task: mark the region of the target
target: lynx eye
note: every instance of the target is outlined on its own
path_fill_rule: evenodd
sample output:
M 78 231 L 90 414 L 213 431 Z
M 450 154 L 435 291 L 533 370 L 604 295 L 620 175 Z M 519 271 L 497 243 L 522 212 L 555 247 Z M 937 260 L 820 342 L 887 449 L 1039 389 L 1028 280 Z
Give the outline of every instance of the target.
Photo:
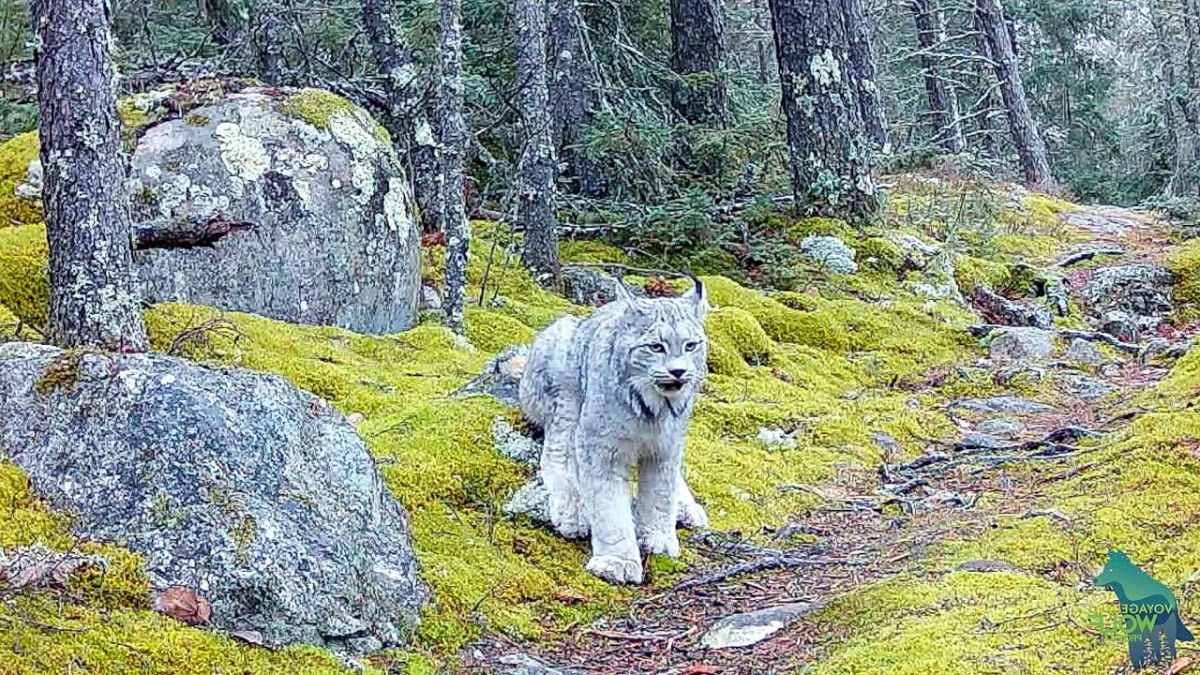
M 698 347 L 698 343 L 693 341 L 694 342 L 689 342 L 685 344 L 685 350 L 688 352 L 692 352 Z
M 660 353 L 665 353 L 666 350 L 665 346 L 660 343 L 652 343 L 648 346 L 652 352 L 662 354 Z

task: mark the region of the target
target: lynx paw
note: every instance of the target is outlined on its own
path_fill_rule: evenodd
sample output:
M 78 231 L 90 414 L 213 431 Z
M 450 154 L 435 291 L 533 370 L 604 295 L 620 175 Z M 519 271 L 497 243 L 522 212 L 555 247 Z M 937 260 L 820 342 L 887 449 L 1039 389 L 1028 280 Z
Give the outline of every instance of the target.
M 666 533 L 644 533 L 640 539 L 641 549 L 647 553 L 661 555 L 665 555 L 673 559 L 679 558 L 680 552 L 680 544 L 674 530 Z
M 643 572 L 640 560 L 608 555 L 598 555 L 591 558 L 584 569 L 600 579 L 619 585 L 630 584 L 640 584 L 643 579 Z
M 693 500 L 681 501 L 677 506 L 677 524 L 682 527 L 693 530 L 708 529 L 709 525 L 709 521 L 705 509 L 699 504 Z

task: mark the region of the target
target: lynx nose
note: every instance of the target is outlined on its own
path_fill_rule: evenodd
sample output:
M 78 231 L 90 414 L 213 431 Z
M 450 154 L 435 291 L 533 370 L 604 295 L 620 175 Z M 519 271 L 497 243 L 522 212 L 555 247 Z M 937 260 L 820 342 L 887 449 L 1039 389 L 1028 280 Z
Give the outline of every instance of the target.
M 687 374 L 687 370 L 683 368 L 678 368 L 676 369 L 669 369 L 668 371 L 671 375 L 677 379 L 681 379 Z

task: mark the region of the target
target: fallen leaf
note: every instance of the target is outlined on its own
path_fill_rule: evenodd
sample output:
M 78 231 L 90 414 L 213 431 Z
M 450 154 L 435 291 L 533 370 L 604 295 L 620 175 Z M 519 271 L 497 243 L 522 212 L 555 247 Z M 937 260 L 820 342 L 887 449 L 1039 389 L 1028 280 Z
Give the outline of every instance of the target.
M 208 621 L 211 616 L 211 605 L 208 600 L 200 596 L 192 589 L 180 586 L 172 586 L 158 596 L 155 603 L 155 610 L 190 626 L 200 625 Z
M 1178 658 L 1164 673 L 1164 675 L 1179 675 L 1189 670 L 1194 663 L 1194 659 L 1190 657 L 1184 656 Z
M 569 589 L 564 589 L 556 591 L 552 597 L 557 601 L 567 604 L 578 604 L 590 602 L 594 600 L 594 598 Z
M 679 671 L 681 675 L 710 675 L 721 672 L 718 666 L 706 664 L 692 664 Z

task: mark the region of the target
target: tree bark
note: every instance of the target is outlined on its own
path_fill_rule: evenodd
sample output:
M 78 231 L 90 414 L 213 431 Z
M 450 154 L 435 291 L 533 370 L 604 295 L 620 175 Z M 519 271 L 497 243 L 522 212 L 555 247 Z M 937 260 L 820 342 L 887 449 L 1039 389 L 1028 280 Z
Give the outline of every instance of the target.
M 934 132 L 934 142 L 948 152 L 957 154 L 966 150 L 961 124 L 961 117 L 956 93 L 952 84 L 944 80 L 942 60 L 936 53 L 945 48 L 944 16 L 933 0 L 910 0 L 909 7 L 913 15 L 917 33 L 918 59 L 922 72 L 926 90 L 931 122 Z
M 671 68 L 677 79 L 672 84 L 672 101 L 674 107 L 684 119 L 693 124 L 723 125 L 727 115 L 727 102 L 725 64 L 724 10 L 722 0 L 671 0 Z
M 283 8 L 273 7 L 271 3 L 264 2 L 259 5 L 258 23 L 255 40 L 261 78 L 266 83 L 273 86 L 285 85 L 281 19 L 278 14 Z
M 442 229 L 443 203 L 441 170 L 438 161 L 438 147 L 424 108 L 425 103 L 420 91 L 417 65 L 411 53 L 401 42 L 395 34 L 396 21 L 392 18 L 393 0 L 363 0 L 362 11 L 364 28 L 379 73 L 383 76 L 387 106 L 384 123 L 406 162 L 414 195 L 419 209 L 423 232 L 436 232 Z
M 587 158 L 583 149 L 585 129 L 592 119 L 596 99 L 594 66 L 588 57 L 585 38 L 586 26 L 576 0 L 551 0 L 548 59 L 550 68 L 549 87 L 553 121 L 553 139 L 566 174 L 576 185 L 578 192 L 588 197 L 598 197 L 604 193 L 604 181 L 598 167 Z
M 40 107 L 40 157 L 44 168 L 43 201 L 48 243 L 51 290 L 48 338 L 63 348 L 90 347 L 113 351 L 145 351 L 148 347 L 132 265 L 131 224 L 114 89 L 115 72 L 109 51 L 109 20 L 106 0 L 37 0 L 31 7 L 37 46 L 35 55 Z
M 984 58 L 975 61 L 975 78 L 978 90 L 983 92 L 972 111 L 978 133 L 987 156 L 998 159 L 1000 155 L 999 141 L 992 115 L 997 106 L 987 65 L 992 60 L 991 51 L 981 25 L 978 13 L 973 16 L 973 26 L 976 32 L 976 47 L 979 55 Z
M 465 290 L 467 275 L 467 258 L 470 234 L 465 215 L 463 166 L 468 131 L 463 118 L 461 7 L 460 0 L 438 0 L 440 36 L 440 123 L 443 151 L 443 193 L 446 247 L 444 272 L 446 295 L 444 309 L 447 326 L 457 334 L 462 334 Z
M 227 46 L 235 44 L 241 39 L 243 23 L 237 15 L 231 0 L 203 0 L 203 7 L 207 18 L 212 28 L 213 41 L 218 45 Z
M 888 151 L 889 141 L 885 114 L 876 83 L 876 69 L 870 35 L 870 29 L 862 4 L 862 0 L 841 0 L 842 13 L 849 44 L 849 58 L 854 70 L 858 75 L 853 83 L 863 124 L 867 134 L 877 150 Z
M 546 68 L 546 0 L 515 0 L 514 9 L 516 48 L 516 76 L 519 86 L 518 101 L 524 134 L 522 148 L 517 169 L 517 224 L 524 230 L 523 262 L 540 284 L 556 286 L 558 279 L 557 225 L 553 205 L 556 159 L 554 144 L 551 137 L 551 121 Z
M 784 111 L 787 119 L 787 136 L 792 182 L 797 205 L 804 213 L 839 217 L 855 223 L 862 223 L 876 216 L 879 205 L 878 191 L 873 178 L 871 142 L 865 130 L 859 103 L 860 80 L 865 75 L 850 58 L 847 35 L 847 21 L 854 21 L 854 13 L 845 11 L 844 0 L 771 0 L 771 5 Z
M 1035 125 L 1022 82 L 1011 36 L 999 0 L 977 0 L 976 9 L 980 25 L 986 38 L 1009 122 L 1010 132 L 1020 158 L 1026 181 L 1030 186 L 1044 189 L 1053 188 L 1055 183 L 1049 164 L 1046 147 Z
M 767 84 L 771 82 L 772 70 L 771 62 L 774 58 L 773 51 L 773 42 L 771 38 L 770 17 L 770 12 L 765 0 L 754 0 L 754 21 L 757 28 L 761 32 L 761 36 L 757 41 L 756 50 L 757 54 L 758 78 L 760 84 Z

